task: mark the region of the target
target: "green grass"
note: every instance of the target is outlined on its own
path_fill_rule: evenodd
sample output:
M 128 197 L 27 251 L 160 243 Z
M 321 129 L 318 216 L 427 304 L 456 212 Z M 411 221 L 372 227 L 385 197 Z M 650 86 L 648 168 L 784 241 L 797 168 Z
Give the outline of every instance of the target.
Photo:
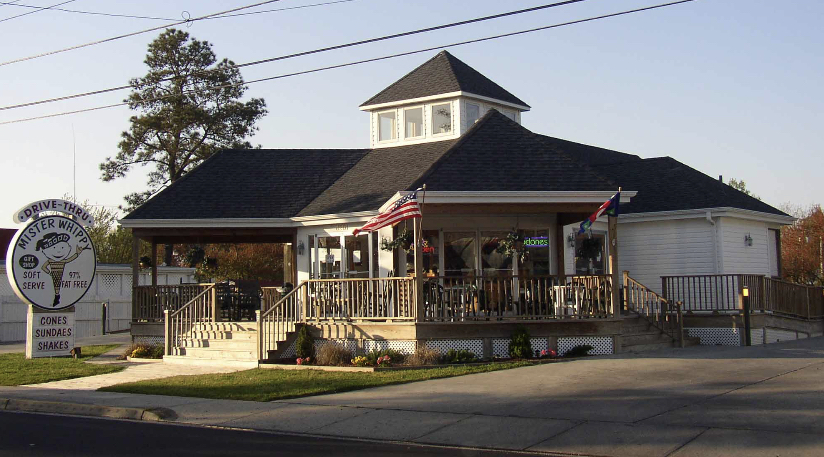
M 41 383 L 116 372 L 122 370 L 122 367 L 107 365 L 86 364 L 85 361 L 118 347 L 119 345 L 82 346 L 82 357 L 78 359 L 66 358 L 42 358 L 27 360 L 24 354 L 17 353 L 9 354 L 0 354 L 0 386 L 12 386 Z
M 334 372 L 315 370 L 293 370 L 257 369 L 225 374 L 182 376 L 128 383 L 101 388 L 102 391 L 222 399 L 257 401 L 266 401 L 349 391 L 381 386 L 494 371 L 533 365 L 531 362 L 508 362 L 472 366 L 460 365 L 426 369 L 371 372 Z

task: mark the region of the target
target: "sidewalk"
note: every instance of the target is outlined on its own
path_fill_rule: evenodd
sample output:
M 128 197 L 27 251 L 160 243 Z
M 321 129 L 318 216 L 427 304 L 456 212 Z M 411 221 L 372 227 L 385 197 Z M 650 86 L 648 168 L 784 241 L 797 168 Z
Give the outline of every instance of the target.
M 267 403 L 126 394 L 40 387 L 0 387 L 0 410 L 4 409 L 4 398 L 56 401 L 112 407 L 146 409 L 176 422 L 327 436 L 590 455 L 639 456 L 818 456 L 824 448 L 824 337 L 748 348 L 701 347 L 636 354 L 624 354 L 351 392 Z

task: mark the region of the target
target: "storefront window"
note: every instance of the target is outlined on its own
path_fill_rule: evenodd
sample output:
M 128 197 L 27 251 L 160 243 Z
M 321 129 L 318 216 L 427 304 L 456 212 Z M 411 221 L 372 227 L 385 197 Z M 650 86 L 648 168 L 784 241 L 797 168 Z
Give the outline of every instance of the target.
M 340 274 L 341 250 L 340 237 L 335 236 L 329 237 L 317 237 L 318 244 L 319 278 L 322 279 L 339 278 Z
M 576 236 L 575 247 L 575 274 L 605 274 L 605 235 L 601 233 L 593 233 L 591 234 L 581 234 Z
M 475 232 L 444 232 L 444 276 L 470 276 L 474 274 L 476 261 L 476 257 Z
M 480 240 L 481 252 L 481 265 L 484 277 L 490 277 L 512 275 L 512 258 L 504 255 L 496 251 L 502 239 L 506 238 L 508 232 L 502 231 L 497 231 L 493 232 L 481 232 Z
M 550 246 L 548 230 L 521 230 L 520 233 L 524 239 L 524 243 L 527 254 L 526 260 L 519 262 L 519 275 L 527 277 L 550 275 Z
M 439 234 L 438 230 L 424 230 L 421 250 L 422 256 L 422 269 L 425 277 L 439 277 Z M 411 250 L 406 256 L 407 266 L 407 272 L 411 274 L 414 270 L 414 251 Z

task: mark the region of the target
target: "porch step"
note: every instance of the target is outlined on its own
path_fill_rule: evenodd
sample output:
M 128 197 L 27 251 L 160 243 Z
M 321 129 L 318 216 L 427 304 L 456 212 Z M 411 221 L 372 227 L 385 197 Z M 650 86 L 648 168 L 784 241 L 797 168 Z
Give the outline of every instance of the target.
M 672 338 L 656 330 L 651 332 L 628 334 L 624 334 L 622 340 L 623 347 L 627 347 L 659 343 L 672 343 Z
M 197 323 L 193 325 L 193 331 L 214 332 L 238 332 L 245 331 L 256 332 L 258 327 L 256 322 L 216 322 L 212 323 Z
M 249 331 L 229 331 L 225 332 L 209 331 L 192 331 L 187 336 L 187 338 L 198 339 L 231 340 L 256 340 L 256 336 L 257 332 Z
M 256 348 L 248 349 L 230 349 L 207 347 L 190 347 L 180 349 L 180 355 L 201 359 L 224 360 L 258 361 Z
M 229 350 L 249 350 L 251 351 L 256 349 L 257 341 L 250 339 L 211 339 L 189 338 L 185 338 L 180 341 L 181 347 L 186 348 L 207 348 Z
M 201 358 L 190 356 L 181 356 L 164 356 L 163 363 L 182 365 L 195 365 L 215 367 L 226 367 L 244 369 L 258 368 L 258 361 L 234 360 L 213 359 L 205 358 Z

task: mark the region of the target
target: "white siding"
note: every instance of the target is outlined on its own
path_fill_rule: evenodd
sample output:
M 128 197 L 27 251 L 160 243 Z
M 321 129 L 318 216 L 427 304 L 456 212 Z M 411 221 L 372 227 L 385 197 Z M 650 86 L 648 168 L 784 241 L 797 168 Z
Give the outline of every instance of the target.
M 633 223 L 618 223 L 619 270 L 628 270 L 633 278 L 657 292 L 661 292 L 661 276 L 672 275 L 716 274 L 716 256 L 714 242 L 714 227 L 705 219 L 684 219 L 682 220 L 641 222 Z
M 723 254 L 723 274 L 736 274 L 738 273 L 770 275 L 770 258 L 768 244 L 768 225 L 763 222 L 727 217 L 721 217 L 720 222 L 720 230 Z M 747 234 L 753 238 L 752 246 L 747 246 L 744 239 Z

